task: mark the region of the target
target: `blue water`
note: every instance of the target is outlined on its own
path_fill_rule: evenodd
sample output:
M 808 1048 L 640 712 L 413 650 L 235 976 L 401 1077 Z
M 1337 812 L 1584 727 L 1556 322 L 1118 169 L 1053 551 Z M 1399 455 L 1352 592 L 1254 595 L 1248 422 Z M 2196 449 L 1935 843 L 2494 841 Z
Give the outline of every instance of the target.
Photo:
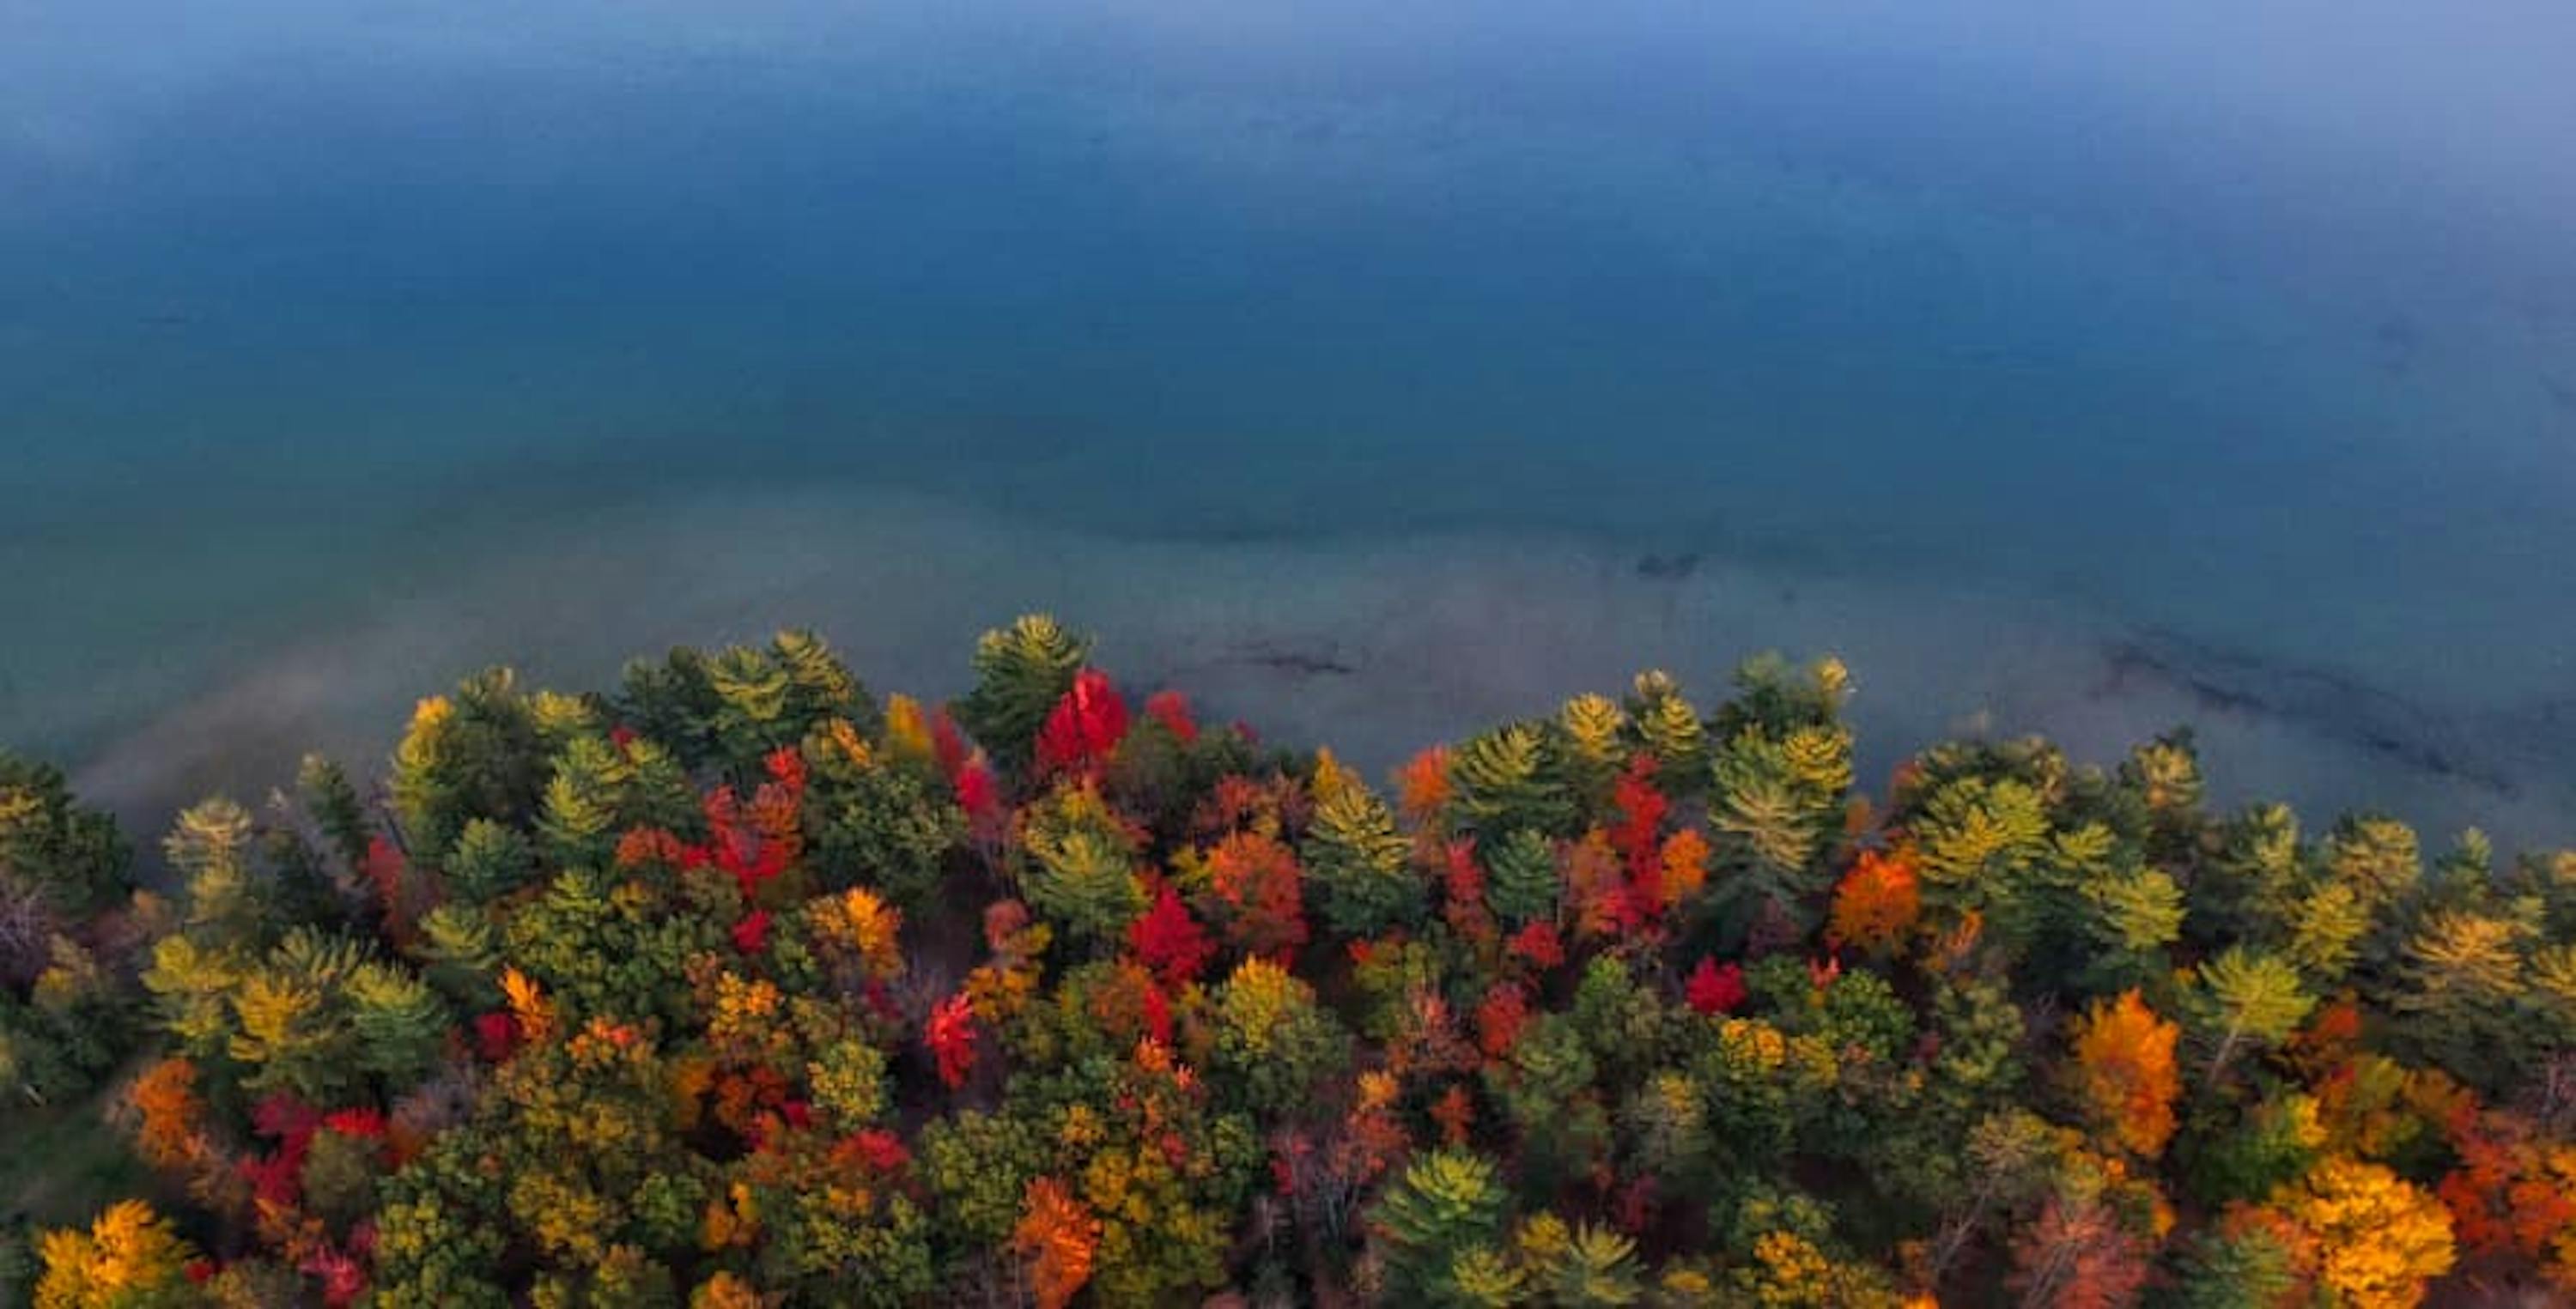
M 1096 536 L 1196 544 L 1448 531 L 1549 533 L 1906 585 L 2006 590 L 2434 706 L 2539 713 L 2576 695 L 2576 171 L 2561 138 L 2576 99 L 2553 58 L 2576 34 L 2546 7 L 2498 7 L 2492 32 L 2372 7 L 2130 15 L 1987 3 L 1932 16 L 1880 5 L 1292 7 L 1265 16 L 1202 5 L 533 5 L 471 16 L 450 6 L 0 4 L 0 738 L 76 754 L 396 589 L 470 593 L 437 559 L 508 569 L 516 533 L 608 503 L 639 506 L 620 530 L 649 535 L 667 497 L 789 488 L 909 493 Z

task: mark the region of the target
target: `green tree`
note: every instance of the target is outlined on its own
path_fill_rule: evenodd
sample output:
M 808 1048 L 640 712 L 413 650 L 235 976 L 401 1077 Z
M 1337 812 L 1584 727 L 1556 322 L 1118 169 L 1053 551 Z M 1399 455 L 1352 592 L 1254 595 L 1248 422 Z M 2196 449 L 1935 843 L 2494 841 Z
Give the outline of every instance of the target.
M 1411 865 L 1411 844 L 1397 831 L 1392 814 L 1382 799 L 1355 778 L 1342 775 L 1328 785 L 1319 779 L 1314 817 L 1300 850 L 1308 883 L 1315 888 L 1318 911 L 1332 930 L 1353 937 L 1374 936 L 1391 929 L 1419 924 L 1427 906 L 1427 884 Z
M 1027 765 L 1038 732 L 1056 703 L 1069 692 L 1090 651 L 1091 641 L 1066 631 L 1050 615 L 1021 615 L 1009 628 L 986 631 L 979 640 L 973 658 L 977 684 L 957 706 L 957 721 L 996 758 L 1015 767 Z
M 1522 830 L 1563 835 L 1573 826 L 1576 800 L 1566 783 L 1546 726 L 1521 722 L 1473 736 L 1450 757 L 1449 774 L 1455 795 L 1452 806 L 1468 827 L 1489 835 Z
M 2209 1077 L 2215 1081 L 2245 1048 L 2269 1048 L 2286 1039 L 2313 1008 L 2314 998 L 2304 989 L 2298 970 L 2279 956 L 2233 947 L 2197 968 L 2184 1010 L 2194 1036 L 2206 1053 Z
M 1563 886 L 1555 846 L 1546 836 L 1533 830 L 1519 829 L 1482 846 L 1487 873 L 1486 898 L 1493 911 L 1515 924 L 1555 921 Z
M 0 750 L 0 889 L 13 883 L 37 895 L 59 913 L 76 916 L 108 907 L 127 892 L 130 851 L 110 815 L 77 804 L 61 771 Z
M 438 1064 L 451 1023 L 445 1004 L 419 978 L 400 966 L 373 961 L 359 965 L 349 977 L 346 990 L 356 1042 L 358 1066 L 382 1079 L 388 1087 L 403 1088 L 421 1080 Z
M 1440 1150 L 1416 1158 L 1387 1189 L 1367 1215 L 1375 1246 L 1387 1273 L 1389 1295 L 1397 1301 L 1438 1302 L 1453 1294 L 1452 1264 L 1463 1251 L 1493 1244 L 1501 1234 L 1505 1197 L 1490 1159 L 1462 1150 Z
M 470 905 L 484 905 L 515 892 L 529 880 L 534 868 L 534 852 L 526 838 L 516 831 L 484 817 L 467 820 L 443 867 L 445 885 L 452 895 Z M 561 804 L 576 809 L 583 807 L 579 784 L 568 781 L 560 770 L 556 781 L 549 786 L 548 808 L 550 815 L 558 803 L 556 792 L 562 790 Z M 568 840 L 578 843 L 596 840 L 605 829 L 605 822 L 586 836 L 569 830 L 547 829 L 550 840 Z
M 1626 717 L 1639 745 L 1658 759 L 1658 775 L 1670 779 L 1667 784 L 1693 788 L 1706 767 L 1706 730 L 1702 720 L 1671 677 L 1663 671 L 1653 670 L 1636 675 L 1626 707 Z

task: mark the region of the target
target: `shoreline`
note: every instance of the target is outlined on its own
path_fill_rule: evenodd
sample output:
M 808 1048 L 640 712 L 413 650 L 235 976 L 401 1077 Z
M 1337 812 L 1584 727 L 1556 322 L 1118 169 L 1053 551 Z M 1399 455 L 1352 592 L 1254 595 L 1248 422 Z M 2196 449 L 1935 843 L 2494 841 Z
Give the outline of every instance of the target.
M 204 676 L 62 762 L 85 794 L 114 810 L 146 852 L 177 808 L 219 788 L 250 804 L 291 779 L 296 758 L 317 749 L 374 778 L 414 702 L 491 663 L 512 664 L 535 684 L 605 690 L 625 660 L 679 644 L 720 645 L 796 625 L 820 631 L 874 691 L 941 697 L 964 689 L 973 634 L 1017 611 L 1044 609 L 1099 637 L 1102 658 L 1144 690 L 1174 686 L 1211 717 L 1240 718 L 1281 742 L 1330 745 L 1377 777 L 1417 749 L 1483 723 L 1548 711 L 1577 691 L 1619 692 L 1637 669 L 1667 667 L 1697 699 L 1715 695 L 1738 660 L 1765 650 L 1842 656 L 1861 688 L 1852 708 L 1865 790 L 1922 743 L 1962 732 L 2049 735 L 2080 762 L 2113 765 L 2130 745 L 2184 722 L 2197 729 L 2217 802 L 2283 798 L 2318 830 L 2344 807 L 2378 808 L 2415 823 L 2436 849 L 2461 825 L 2481 825 L 2505 852 L 2576 843 L 2576 763 L 2549 724 L 2576 706 L 2448 713 L 2332 671 L 2289 666 L 2063 605 L 1964 585 L 1934 589 L 1702 554 L 1644 554 L 1577 536 L 1450 533 L 1359 539 L 1162 543 L 1040 527 L 931 499 L 830 489 L 632 503 L 441 558 L 294 627 L 299 634 Z

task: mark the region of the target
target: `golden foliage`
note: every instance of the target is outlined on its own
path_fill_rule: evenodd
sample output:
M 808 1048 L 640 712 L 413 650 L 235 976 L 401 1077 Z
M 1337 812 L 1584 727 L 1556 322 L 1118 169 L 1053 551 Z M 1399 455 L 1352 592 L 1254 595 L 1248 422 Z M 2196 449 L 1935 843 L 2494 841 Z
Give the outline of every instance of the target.
M 1831 910 L 1830 936 L 1849 946 L 1869 952 L 1889 952 L 1902 943 L 1921 911 L 1919 884 L 1911 854 L 1901 848 L 1883 855 L 1877 851 L 1864 851 L 1836 889 Z
M 44 1270 L 33 1295 L 36 1309 L 103 1309 L 131 1304 L 164 1303 L 182 1287 L 186 1265 L 196 1257 L 195 1252 L 151 1206 L 140 1200 L 126 1200 L 108 1207 L 86 1231 L 76 1228 L 46 1231 L 37 1243 Z
M 2423 1300 L 2427 1283 L 2450 1269 L 2456 1254 L 2450 1216 L 2435 1198 L 2383 1166 L 2340 1156 L 2324 1161 L 2300 1183 L 2284 1188 L 2274 1202 L 2315 1240 L 2316 1281 L 2348 1309 L 2407 1309 Z
M 2137 1155 L 2150 1159 L 2159 1155 L 2176 1128 L 2173 1105 L 2180 1088 L 2175 1056 L 2180 1027 L 2157 1017 L 2134 988 L 2115 998 L 2098 1001 L 2075 1023 L 2074 1046 L 2076 1093 L 2099 1134 Z

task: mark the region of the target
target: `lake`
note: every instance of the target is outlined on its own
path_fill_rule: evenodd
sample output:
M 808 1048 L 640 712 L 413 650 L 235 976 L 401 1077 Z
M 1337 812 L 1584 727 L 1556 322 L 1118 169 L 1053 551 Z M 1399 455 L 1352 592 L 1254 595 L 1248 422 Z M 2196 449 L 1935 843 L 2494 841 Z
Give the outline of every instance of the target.
M 2096 761 L 2178 721 L 2198 727 L 2220 796 L 2390 808 L 2435 830 L 2479 822 L 2509 843 L 2576 841 L 2576 163 L 2570 17 L 2541 4 L 2447 16 L 2387 6 L 1905 7 L 1868 4 L 1287 6 L 547 3 L 467 16 L 453 6 L 0 4 L 0 742 L 58 757 L 134 816 L 211 785 L 256 795 L 308 744 L 378 757 L 412 698 L 488 661 L 587 686 L 637 651 L 818 625 L 880 689 L 959 690 L 973 633 L 1033 606 L 1099 632 L 1110 668 L 1384 768 L 1412 747 L 1663 663 L 1705 695 L 1748 652 L 1844 653 L 1873 770 L 1940 733 L 2049 731 Z

